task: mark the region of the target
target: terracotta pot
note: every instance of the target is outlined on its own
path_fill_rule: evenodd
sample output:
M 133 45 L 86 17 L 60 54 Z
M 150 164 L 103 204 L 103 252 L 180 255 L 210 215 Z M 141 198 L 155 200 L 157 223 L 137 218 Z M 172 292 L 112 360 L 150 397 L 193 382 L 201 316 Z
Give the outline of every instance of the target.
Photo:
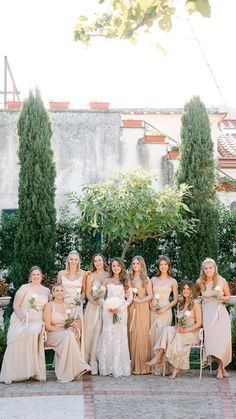
M 164 135 L 145 135 L 145 142 L 148 143 L 164 143 L 165 141 L 166 136 Z
M 122 120 L 123 127 L 143 127 L 143 122 L 145 121 L 141 120 L 137 120 L 133 119 L 134 120 L 129 119 L 131 120 Z
M 50 101 L 49 104 L 51 110 L 67 110 L 69 108 L 70 102 L 68 101 L 64 102 Z
M 168 152 L 168 156 L 170 159 L 174 159 L 178 158 L 180 153 L 179 152 L 178 150 L 171 150 L 169 151 Z
M 89 105 L 90 105 L 90 109 L 95 110 L 108 110 L 109 108 L 110 103 L 108 102 L 99 102 L 93 101 L 95 102 L 90 102 Z
M 235 190 L 234 186 L 228 183 L 221 183 L 223 184 L 219 184 L 215 186 L 215 189 L 219 191 L 227 190 L 228 191 L 235 191 Z
M 10 109 L 20 109 L 22 105 L 22 102 L 20 101 L 7 101 L 6 104 L 7 108 Z

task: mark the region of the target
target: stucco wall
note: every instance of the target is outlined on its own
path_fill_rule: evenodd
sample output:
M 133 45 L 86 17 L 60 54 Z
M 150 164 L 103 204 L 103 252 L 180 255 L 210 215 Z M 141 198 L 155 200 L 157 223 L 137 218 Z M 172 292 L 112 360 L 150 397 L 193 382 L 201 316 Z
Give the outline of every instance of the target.
M 53 130 L 52 145 L 54 152 L 57 173 L 56 182 L 56 206 L 58 211 L 67 201 L 66 193 L 75 191 L 79 192 L 83 184 L 103 181 L 119 170 L 126 170 L 140 166 L 156 174 L 157 178 L 156 188 L 161 190 L 165 181 L 169 177 L 164 175 L 163 171 L 171 172 L 170 168 L 173 164 L 173 172 L 177 170 L 178 160 L 169 161 L 168 165 L 163 164 L 168 148 L 168 142 L 161 144 L 145 144 L 144 139 L 144 127 L 136 128 L 123 128 L 121 121 L 127 113 L 120 110 L 98 111 L 84 110 L 52 111 L 51 116 Z M 18 143 L 16 125 L 19 112 L 12 110 L 0 110 L 0 209 L 12 209 L 18 207 L 17 193 L 18 189 L 18 174 L 19 168 L 17 154 Z M 135 118 L 144 119 L 175 139 L 179 139 L 180 113 L 166 115 L 153 112 L 153 114 L 135 114 Z M 216 126 L 216 115 L 211 123 Z

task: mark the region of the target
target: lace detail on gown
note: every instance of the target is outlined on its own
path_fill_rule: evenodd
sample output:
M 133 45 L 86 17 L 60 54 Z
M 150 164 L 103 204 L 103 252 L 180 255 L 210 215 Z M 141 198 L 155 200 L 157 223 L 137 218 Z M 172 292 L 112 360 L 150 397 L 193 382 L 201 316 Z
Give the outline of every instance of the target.
M 127 307 L 131 299 L 125 300 L 125 294 L 123 285 L 108 284 L 107 289 L 108 290 L 107 299 L 114 297 L 119 297 L 121 310 L 118 314 L 120 321 L 114 324 L 113 321 L 113 315 L 104 304 L 103 311 L 103 326 L 102 333 L 99 339 L 97 350 L 97 355 L 99 363 L 99 371 L 100 375 L 114 375 L 115 377 L 124 376 L 129 376 L 131 373 L 130 359 L 128 346 L 127 327 Z

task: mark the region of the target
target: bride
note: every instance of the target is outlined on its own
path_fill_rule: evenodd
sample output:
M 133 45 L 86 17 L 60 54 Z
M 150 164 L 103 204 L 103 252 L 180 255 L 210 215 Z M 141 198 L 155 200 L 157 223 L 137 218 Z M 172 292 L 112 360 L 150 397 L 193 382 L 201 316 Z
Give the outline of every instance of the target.
M 107 287 L 107 295 L 106 299 L 103 303 L 103 327 L 101 335 L 99 339 L 97 350 L 97 354 L 99 365 L 99 371 L 100 375 L 112 375 L 116 377 L 123 376 L 129 376 L 131 372 L 130 358 L 128 346 L 127 327 L 127 308 L 132 300 L 132 294 L 126 275 L 124 263 L 120 258 L 116 258 L 111 261 L 110 268 L 110 278 L 105 278 L 102 284 Z

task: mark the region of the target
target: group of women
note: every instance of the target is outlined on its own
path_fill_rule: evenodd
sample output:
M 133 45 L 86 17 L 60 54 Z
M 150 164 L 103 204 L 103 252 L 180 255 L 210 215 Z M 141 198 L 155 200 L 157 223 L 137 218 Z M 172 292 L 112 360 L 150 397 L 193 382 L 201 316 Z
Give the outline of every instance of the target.
M 224 368 L 231 362 L 231 328 L 229 315 L 223 302 L 227 302 L 230 297 L 229 287 L 226 280 L 219 276 L 216 264 L 213 259 L 205 259 L 199 277 L 195 285 L 190 281 L 182 281 L 179 298 L 177 281 L 172 278 L 170 260 L 164 255 L 157 260 L 157 275 L 149 280 L 144 259 L 140 256 L 134 256 L 128 275 L 123 262 L 120 258 L 113 258 L 108 267 L 102 254 L 96 254 L 92 257 L 90 272 L 81 270 L 79 254 L 74 250 L 67 256 L 66 269 L 58 273 L 57 282 L 52 288 L 52 301 L 50 297 L 50 290 L 42 285 L 42 273 L 39 267 L 33 267 L 30 272 L 30 282 L 20 287 L 15 296 L 7 340 L 7 347 L 4 357 L 0 377 L 0 381 L 9 384 L 13 382 L 33 378 L 42 381 L 46 380 L 46 371 L 44 355 L 44 345 L 53 349 L 55 353 L 55 372 L 58 382 L 64 383 L 77 379 L 86 372 L 91 371 L 91 374 L 110 375 L 117 377 L 133 374 L 162 374 L 163 364 L 172 379 L 178 377 L 181 371 L 189 368 L 189 355 L 191 346 L 199 342 L 199 331 L 203 324 L 205 352 L 206 357 L 214 356 L 218 362 L 217 379 L 228 375 Z M 172 308 L 177 305 L 175 326 L 172 326 Z M 86 311 L 83 311 L 83 300 L 87 299 Z M 197 297 L 201 293 L 202 303 Z

